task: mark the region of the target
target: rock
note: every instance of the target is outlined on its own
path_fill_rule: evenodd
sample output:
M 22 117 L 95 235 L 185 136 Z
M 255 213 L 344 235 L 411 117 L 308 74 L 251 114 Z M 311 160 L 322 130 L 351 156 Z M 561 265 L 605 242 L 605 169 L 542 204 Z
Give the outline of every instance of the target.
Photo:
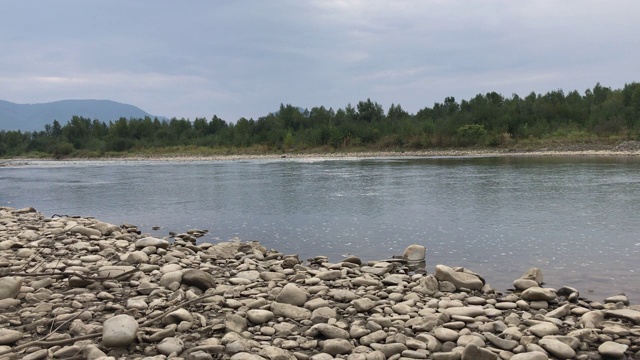
M 0 328 L 0 345 L 9 345 L 14 343 L 19 340 L 23 338 L 23 333 L 19 331 L 10 329 Z
M 434 329 L 433 334 L 436 338 L 442 342 L 452 341 L 453 342 L 457 341 L 459 336 L 457 331 L 441 327 Z
M 339 270 L 329 270 L 327 271 L 323 271 L 316 274 L 315 276 L 320 279 L 326 281 L 335 280 L 339 279 L 342 275 L 342 272 Z
M 405 250 L 403 254 L 403 259 L 407 260 L 408 261 L 421 261 L 425 260 L 426 254 L 426 249 L 424 246 L 415 244 L 413 245 L 409 245 Z
M 491 333 L 487 332 L 483 333 L 483 334 L 488 341 L 497 347 L 503 350 L 511 351 L 516 348 L 519 344 L 517 341 L 508 339 L 503 339 Z
M 628 345 L 617 343 L 613 341 L 606 341 L 598 347 L 598 351 L 603 357 L 608 358 L 619 359 L 623 359 L 628 348 Z
M 548 360 L 549 358 L 545 353 L 537 351 L 533 351 L 529 352 L 517 354 L 516 354 L 509 359 L 511 360 Z
M 122 347 L 127 347 L 134 341 L 138 330 L 138 323 L 131 315 L 121 314 L 110 318 L 103 323 L 103 332 L 102 341 L 104 346 L 109 348 Z
M 140 239 L 135 242 L 135 248 L 140 249 L 151 246 L 158 248 L 166 249 L 168 248 L 170 243 L 166 240 L 153 237 L 147 237 Z
M 166 325 L 171 324 L 178 324 L 183 321 L 191 322 L 193 321 L 193 317 L 189 311 L 183 308 L 180 308 L 166 315 L 162 319 L 162 323 Z
M 552 323 L 546 322 L 542 322 L 540 323 L 532 326 L 527 330 L 533 334 L 540 338 L 542 338 L 545 336 L 550 335 L 554 335 L 559 333 L 559 330 L 557 326 Z
M 349 263 L 353 264 L 360 265 L 362 264 L 362 260 L 359 257 L 351 255 L 342 260 L 342 262 Z
M 554 356 L 560 359 L 570 359 L 576 356 L 575 352 L 570 346 L 563 343 L 557 340 L 550 338 L 545 338 L 540 340 L 538 344 L 545 350 Z
M 265 360 L 267 359 L 263 357 L 249 352 L 241 352 L 235 354 L 230 357 L 230 360 Z
M 134 265 L 137 264 L 145 264 L 149 262 L 149 257 L 145 252 L 141 251 L 134 251 L 128 255 L 126 259 L 127 263 Z
M 10 298 L 16 298 L 20 291 L 23 282 L 22 278 L 18 277 L 4 277 L 0 279 L 0 300 Z
M 232 332 L 241 333 L 247 329 L 247 320 L 243 317 L 237 314 L 227 314 L 224 323 L 226 332 Z
M 296 360 L 296 357 L 292 353 L 287 350 L 283 349 L 273 346 L 266 346 L 258 351 L 258 355 L 268 359 L 275 360 Z
M 178 283 L 178 285 L 182 282 L 183 272 L 182 270 L 177 270 L 179 271 L 174 271 L 168 272 L 163 275 L 162 276 L 158 282 L 159 285 L 163 287 L 168 288 L 174 283 Z
M 103 266 L 98 269 L 97 273 L 99 277 L 106 277 L 113 278 L 126 272 L 136 269 L 132 266 L 124 265 L 109 265 L 107 266 Z
M 287 283 L 283 288 L 277 296 L 276 295 L 275 301 L 281 303 L 285 303 L 297 306 L 301 306 L 304 305 L 308 298 L 308 294 L 293 283 Z
M 543 276 L 542 271 L 538 268 L 531 268 L 524 274 L 519 278 L 524 279 L 526 279 L 535 281 L 538 285 L 538 286 L 542 285 L 543 281 Z
M 614 318 L 626 320 L 635 323 L 636 325 L 640 325 L 640 311 L 629 309 L 619 309 L 617 310 L 607 310 L 604 314 L 604 318 Z
M 406 345 L 400 343 L 396 343 L 382 344 L 374 343 L 369 346 L 377 351 L 382 352 L 387 359 L 397 354 L 400 354 L 407 349 Z
M 475 344 L 468 344 L 464 349 L 462 355 L 461 360 L 496 360 L 500 357 L 496 354 L 487 349 L 480 348 Z
M 324 323 L 320 323 L 313 326 L 305 333 L 306 336 L 317 337 L 319 333 L 325 338 L 329 339 L 333 339 L 337 338 L 342 339 L 349 339 L 350 335 L 348 331 L 335 326 Z
M 310 320 L 315 324 L 320 323 L 327 323 L 331 319 L 337 319 L 337 313 L 334 308 L 326 307 L 321 307 L 314 310 L 311 314 Z
M 360 299 L 354 300 L 351 302 L 357 312 L 366 312 L 374 308 L 376 303 L 372 300 L 368 298 L 362 298 Z
M 443 265 L 436 265 L 434 276 L 440 281 L 447 281 L 453 284 L 457 289 L 464 288 L 472 290 L 480 290 L 485 284 L 476 276 L 468 273 L 462 272 L 456 272 L 451 268 L 447 266 Z
M 170 354 L 174 354 L 178 355 L 182 352 L 184 348 L 184 344 L 182 340 L 178 338 L 174 337 L 167 337 L 162 340 L 157 346 L 158 352 L 164 355 L 169 356 Z
M 600 325 L 604 320 L 605 315 L 605 311 L 595 310 L 596 311 L 591 311 L 583 314 L 580 319 L 579 323 L 585 328 L 596 328 L 600 327 Z
M 514 287 L 519 290 L 525 290 L 532 287 L 539 287 L 539 283 L 538 283 L 534 280 L 530 279 L 526 279 L 520 278 L 521 279 L 516 279 L 513 283 Z
M 329 339 L 324 342 L 323 347 L 323 351 L 333 356 L 342 354 L 346 354 L 352 351 L 354 347 L 348 340 L 344 339 Z
M 207 289 L 215 287 L 215 280 L 212 275 L 204 271 L 197 269 L 190 269 L 183 272 L 181 281 L 182 283 L 190 286 L 194 286 L 204 291 L 208 290 Z
M 268 322 L 272 320 L 274 316 L 274 313 L 267 310 L 253 309 L 247 311 L 247 316 L 248 320 L 254 324 L 260 325 Z
M 443 312 L 450 316 L 460 316 L 471 317 L 471 318 L 483 315 L 485 315 L 485 308 L 478 306 L 467 306 L 463 307 L 454 307 L 446 308 Z
M 627 306 L 629 305 L 629 299 L 624 295 L 615 295 L 617 296 L 612 296 L 605 299 L 605 303 L 616 303 L 620 302 Z
M 276 316 L 280 316 L 294 320 L 298 321 L 308 319 L 310 319 L 311 315 L 311 311 L 307 309 L 290 304 L 273 302 L 270 309 L 274 314 Z
M 95 237 L 100 237 L 102 234 L 99 230 L 85 227 L 81 226 L 73 226 L 75 227 L 71 227 L 68 231 L 73 234 L 80 234 L 85 236 L 88 237 L 94 236 Z
M 521 297 L 523 300 L 530 301 L 548 301 L 556 299 L 556 294 L 550 289 L 538 287 L 533 287 L 527 289 L 522 292 Z

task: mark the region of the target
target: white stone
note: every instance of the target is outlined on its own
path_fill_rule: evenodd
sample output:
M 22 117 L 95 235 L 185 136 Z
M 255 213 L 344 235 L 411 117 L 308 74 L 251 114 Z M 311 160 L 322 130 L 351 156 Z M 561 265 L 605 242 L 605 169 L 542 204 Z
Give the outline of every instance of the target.
M 127 347 L 134 341 L 138 330 L 138 323 L 132 316 L 124 314 L 117 315 L 105 321 L 103 327 L 103 335 L 102 340 L 104 346 L 109 348 L 120 347 Z

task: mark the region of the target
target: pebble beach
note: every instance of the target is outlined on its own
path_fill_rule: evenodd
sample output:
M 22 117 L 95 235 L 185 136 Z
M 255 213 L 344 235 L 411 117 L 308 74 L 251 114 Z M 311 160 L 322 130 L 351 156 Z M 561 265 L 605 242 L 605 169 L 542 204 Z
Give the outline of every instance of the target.
M 631 304 L 625 295 L 613 294 L 601 303 L 584 298 L 577 289 L 567 286 L 556 289 L 544 287 L 543 269 L 525 269 L 522 274 L 514 274 L 514 290 L 501 294 L 484 281 L 482 275 L 453 264 L 424 267 L 424 244 L 410 245 L 402 256 L 365 262 L 354 255 L 332 264 L 324 255 L 306 259 L 264 247 L 260 243 L 235 241 L 197 244 L 206 230 L 192 229 L 168 239 L 143 234 L 132 224 L 111 224 L 89 217 L 45 217 L 32 208 L 17 209 L 0 206 L 0 359 L 263 359 L 320 360 L 337 358 L 355 360 L 416 359 L 640 359 L 640 306 Z

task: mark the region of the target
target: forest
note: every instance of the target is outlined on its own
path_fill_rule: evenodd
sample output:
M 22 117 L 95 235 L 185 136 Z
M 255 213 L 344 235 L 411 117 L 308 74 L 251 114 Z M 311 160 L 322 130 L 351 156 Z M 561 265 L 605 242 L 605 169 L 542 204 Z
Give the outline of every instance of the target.
M 199 154 L 356 151 L 371 150 L 413 150 L 463 148 L 505 148 L 526 149 L 576 145 L 590 147 L 615 144 L 627 140 L 640 140 L 640 83 L 633 82 L 620 89 L 612 89 L 598 84 L 584 92 L 555 90 L 542 94 L 531 93 L 524 98 L 514 94 L 509 98 L 493 91 L 459 102 L 453 97 L 446 97 L 444 101 L 410 114 L 399 104 L 393 104 L 386 110 L 378 103 L 369 99 L 337 109 L 320 106 L 307 109 L 281 104 L 279 110 L 256 119 L 241 118 L 235 122 L 228 122 L 214 115 L 210 120 L 205 118 L 160 120 L 148 118 L 124 118 L 108 122 L 75 116 L 62 125 L 57 119 L 40 131 L 0 131 L 0 157 L 32 156 L 37 157 L 94 157 L 132 154 L 177 153 Z

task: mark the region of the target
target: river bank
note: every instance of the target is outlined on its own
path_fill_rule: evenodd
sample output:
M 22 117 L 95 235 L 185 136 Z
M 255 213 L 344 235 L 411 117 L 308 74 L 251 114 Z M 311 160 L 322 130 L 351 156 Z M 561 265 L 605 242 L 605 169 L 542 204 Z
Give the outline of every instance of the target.
M 640 150 L 635 149 L 603 150 L 546 150 L 524 151 L 496 150 L 435 150 L 413 151 L 379 151 L 314 153 L 290 152 L 261 154 L 200 155 L 194 154 L 132 154 L 119 156 L 85 157 L 63 158 L 64 159 L 19 157 L 0 161 L 0 166 L 17 166 L 44 161 L 49 161 L 60 163 L 71 161 L 126 161 L 136 162 L 143 161 L 166 162 L 220 161 L 256 160 L 301 159 L 309 160 L 318 159 L 324 160 L 333 159 L 386 158 L 431 157 L 640 157 Z
M 143 234 L 132 224 L 112 225 L 93 218 L 73 217 L 46 218 L 32 208 L 18 209 L 2 207 L 0 213 L 0 358 L 14 359 L 76 358 L 81 359 L 119 358 L 138 359 L 313 359 L 347 358 L 353 360 L 400 359 L 573 359 L 630 358 L 640 355 L 640 306 L 630 304 L 627 296 L 613 294 L 602 303 L 584 298 L 572 287 L 546 288 L 541 269 L 522 269 L 523 274 L 513 274 L 515 291 L 502 294 L 486 284 L 482 276 L 469 270 L 441 265 L 423 270 L 396 259 L 362 262 L 356 255 L 332 264 L 324 255 L 307 260 L 264 247 L 256 242 L 228 242 L 197 244 L 197 239 L 207 231 L 195 229 L 174 236 L 173 241 Z

